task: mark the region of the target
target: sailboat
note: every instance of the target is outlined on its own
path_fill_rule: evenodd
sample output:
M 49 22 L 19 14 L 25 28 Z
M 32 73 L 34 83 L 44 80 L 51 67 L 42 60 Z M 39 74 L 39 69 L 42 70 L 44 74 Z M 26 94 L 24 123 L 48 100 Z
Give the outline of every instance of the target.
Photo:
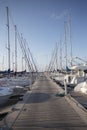
M 87 81 L 86 81 L 79 83 L 74 89 L 75 92 L 79 92 L 82 93 L 87 94 Z
M 13 93 L 13 89 L 12 89 L 9 87 L 0 87 L 0 105 L 4 105 L 2 104 L 6 103 Z

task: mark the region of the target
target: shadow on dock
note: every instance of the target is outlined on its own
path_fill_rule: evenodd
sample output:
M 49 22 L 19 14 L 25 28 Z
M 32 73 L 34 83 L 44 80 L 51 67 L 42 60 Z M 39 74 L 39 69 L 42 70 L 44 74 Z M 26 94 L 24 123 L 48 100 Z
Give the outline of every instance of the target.
M 25 103 L 40 103 L 48 101 L 51 97 L 51 95 L 50 94 L 42 93 L 32 93 L 30 97 L 30 99 Z

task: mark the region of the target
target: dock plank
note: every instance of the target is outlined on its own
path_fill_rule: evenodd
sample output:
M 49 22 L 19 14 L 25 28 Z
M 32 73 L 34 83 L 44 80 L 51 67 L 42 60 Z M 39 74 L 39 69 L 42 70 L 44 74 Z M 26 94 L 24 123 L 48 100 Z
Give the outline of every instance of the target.
M 31 95 L 30 95 L 25 104 L 21 112 L 18 117 L 12 125 L 12 130 L 32 130 L 36 129 L 41 130 L 61 130 L 87 130 L 87 125 L 81 117 L 69 103 L 66 99 L 65 97 L 57 97 L 55 96 L 56 94 L 59 90 L 58 85 L 55 84 L 50 80 L 46 77 L 40 77 L 40 79 L 38 80 L 35 88 L 33 87 Z M 9 117 L 11 120 L 12 114 Z

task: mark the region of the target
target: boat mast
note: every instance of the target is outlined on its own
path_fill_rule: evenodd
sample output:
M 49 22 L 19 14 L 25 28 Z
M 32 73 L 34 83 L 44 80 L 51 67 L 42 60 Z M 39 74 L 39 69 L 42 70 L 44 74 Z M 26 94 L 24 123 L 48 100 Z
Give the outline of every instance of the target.
M 67 49 L 66 36 L 66 22 L 64 22 L 64 30 L 65 34 L 64 38 L 65 50 L 65 65 L 67 68 Z
M 71 67 L 72 65 L 72 40 L 71 27 L 71 15 L 69 15 L 69 22 L 70 34 L 70 39 L 71 51 Z
M 14 25 L 15 31 L 15 72 L 17 72 L 17 29 L 16 25 Z
M 58 68 L 58 44 L 56 42 L 56 55 L 55 53 L 56 57 L 56 72 Z
M 8 35 L 8 70 L 10 70 L 10 40 L 9 27 L 9 11 L 8 7 L 6 7 L 7 17 L 7 23 Z
M 60 39 L 60 70 L 62 70 L 62 44 Z
M 12 66 L 13 64 L 12 69 L 14 72 L 14 53 L 12 51 Z

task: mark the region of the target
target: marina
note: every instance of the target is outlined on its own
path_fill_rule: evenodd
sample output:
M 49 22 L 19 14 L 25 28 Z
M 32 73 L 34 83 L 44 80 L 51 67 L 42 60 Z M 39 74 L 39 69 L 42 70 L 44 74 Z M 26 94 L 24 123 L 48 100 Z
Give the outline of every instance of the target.
M 64 0 L 28 0 L 1 0 L 0 3 L 0 39 L 0 130 L 87 130 L 87 56 L 87 41 L 86 37 L 87 19 L 85 13 L 87 9 L 87 1 L 77 0 L 70 0 L 72 1 Z
M 55 96 L 58 93 L 64 92 L 63 91 L 60 86 L 56 84 L 46 76 L 42 75 L 42 77 L 41 75 L 33 86 L 32 84 L 32 91 L 31 93 L 27 93 L 24 100 L 19 102 L 16 106 L 13 107 L 15 108 L 10 111 L 8 115 L 4 118 L 3 123 L 1 123 L 2 127 L 3 130 L 7 128 L 8 130 L 12 129 L 13 130 L 27 129 L 25 130 L 32 129 L 53 129 L 64 130 L 68 129 L 73 130 L 86 130 L 87 128 L 87 115 L 86 110 L 85 110 L 78 104 L 78 105 L 72 100 L 68 97 Z

